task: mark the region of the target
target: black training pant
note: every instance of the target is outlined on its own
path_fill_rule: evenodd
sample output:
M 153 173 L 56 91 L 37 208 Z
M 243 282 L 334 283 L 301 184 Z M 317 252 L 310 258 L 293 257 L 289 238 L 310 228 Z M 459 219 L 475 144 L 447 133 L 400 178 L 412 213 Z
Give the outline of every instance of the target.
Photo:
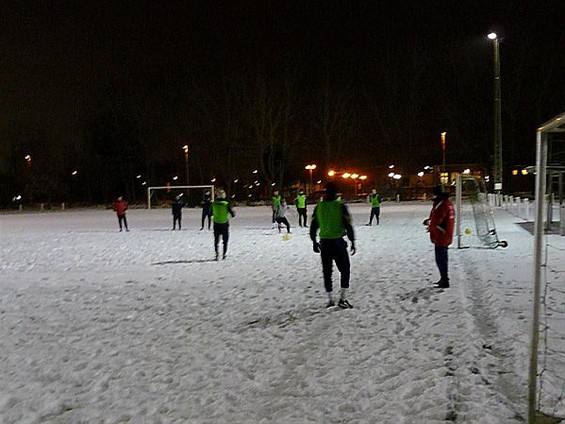
M 229 235 L 229 223 L 223 224 L 214 223 L 214 246 L 216 255 L 218 255 L 218 248 L 220 236 L 222 238 L 223 246 L 223 255 L 226 255 L 228 247 Z
M 126 231 L 128 230 L 127 219 L 125 214 L 123 215 L 118 215 L 119 227 L 121 231 L 122 229 L 122 222 L 125 227 Z
M 208 223 L 208 229 L 210 229 L 211 223 L 211 218 L 212 214 L 211 207 L 204 207 L 202 210 L 202 219 L 201 228 L 204 228 L 205 222 L 207 217 Z
M 372 223 L 373 217 L 376 217 L 376 221 L 377 225 L 379 224 L 380 208 L 381 207 L 373 207 L 371 210 L 370 218 L 369 223 L 370 224 Z
M 440 277 L 443 282 L 449 282 L 448 273 L 448 246 L 439 246 L 435 245 L 435 258 L 438 269 L 440 273 Z
M 182 215 L 173 215 L 173 231 L 176 227 L 177 221 L 178 223 L 178 227 L 180 231 L 181 229 L 181 225 Z
M 338 239 L 321 239 L 320 243 L 321 257 L 323 269 L 324 284 L 326 292 L 332 292 L 333 290 L 332 278 L 333 266 L 333 262 L 335 261 L 337 268 L 341 275 L 340 282 L 342 288 L 349 288 L 350 272 L 350 264 L 349 255 L 347 251 L 347 242 L 342 238 Z
M 290 224 L 286 217 L 277 217 L 276 220 L 277 225 L 278 223 L 278 227 L 279 233 L 281 230 L 280 224 L 281 226 L 281 224 L 285 225 L 287 229 L 287 233 L 290 233 Z
M 307 209 L 305 208 L 297 208 L 298 215 L 299 221 L 299 226 L 303 226 L 306 227 L 307 225 Z

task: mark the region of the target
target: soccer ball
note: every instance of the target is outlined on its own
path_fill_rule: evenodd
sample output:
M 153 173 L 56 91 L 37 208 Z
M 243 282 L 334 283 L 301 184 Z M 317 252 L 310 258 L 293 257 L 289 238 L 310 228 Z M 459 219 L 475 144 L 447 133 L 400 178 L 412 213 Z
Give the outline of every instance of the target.
M 473 232 L 472 231 L 470 228 L 466 228 L 465 230 L 465 234 L 469 235 Z

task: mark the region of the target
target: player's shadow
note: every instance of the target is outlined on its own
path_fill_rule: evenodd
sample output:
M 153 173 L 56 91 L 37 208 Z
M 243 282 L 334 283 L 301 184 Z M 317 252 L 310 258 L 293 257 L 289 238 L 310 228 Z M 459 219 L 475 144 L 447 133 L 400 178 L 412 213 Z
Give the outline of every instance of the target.
M 157 262 L 150 264 L 153 265 L 161 265 L 180 264 L 201 263 L 210 262 L 218 262 L 214 259 L 194 259 L 192 260 L 176 260 Z

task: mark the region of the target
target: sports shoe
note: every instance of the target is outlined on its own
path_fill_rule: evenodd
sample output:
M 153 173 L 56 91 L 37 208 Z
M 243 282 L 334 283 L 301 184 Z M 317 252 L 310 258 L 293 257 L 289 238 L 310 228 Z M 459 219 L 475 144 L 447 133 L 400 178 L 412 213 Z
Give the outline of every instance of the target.
M 450 286 L 449 281 L 440 280 L 434 284 L 434 287 L 437 288 L 449 288 Z
M 349 300 L 341 299 L 338 302 L 338 307 L 342 308 L 343 309 L 351 309 L 354 307 L 347 301 Z
M 332 300 L 330 300 L 326 306 L 326 308 L 334 307 L 335 306 L 335 302 Z

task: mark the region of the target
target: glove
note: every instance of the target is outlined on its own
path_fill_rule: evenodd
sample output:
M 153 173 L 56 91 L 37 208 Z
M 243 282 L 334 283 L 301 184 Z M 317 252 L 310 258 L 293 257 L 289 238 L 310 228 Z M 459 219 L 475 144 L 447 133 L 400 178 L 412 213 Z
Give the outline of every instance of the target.
M 355 243 L 352 242 L 351 245 L 350 249 L 352 257 L 356 252 L 356 248 Z
M 318 242 L 314 241 L 313 244 L 313 251 L 316 253 L 320 253 L 320 244 Z

